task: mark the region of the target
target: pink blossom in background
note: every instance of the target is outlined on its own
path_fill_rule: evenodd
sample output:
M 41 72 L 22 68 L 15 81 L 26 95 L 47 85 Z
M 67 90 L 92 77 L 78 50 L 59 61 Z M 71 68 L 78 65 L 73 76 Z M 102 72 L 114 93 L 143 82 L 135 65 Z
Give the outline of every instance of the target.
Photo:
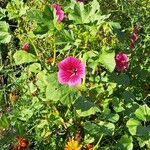
M 64 12 L 59 5 L 56 4 L 52 4 L 52 8 L 54 8 L 56 12 L 57 17 L 57 21 L 60 22 L 64 19 Z
M 119 72 L 124 70 L 128 68 L 128 62 L 129 60 L 127 54 L 119 52 L 116 56 L 115 58 L 116 64 L 116 68 L 118 72 L 119 70 Z
M 79 59 L 72 56 L 70 56 L 66 58 L 60 62 L 59 61 L 58 67 L 59 71 L 58 72 L 58 81 L 62 84 L 68 84 L 70 86 L 75 86 L 81 84 L 82 80 L 83 76 L 84 78 L 85 72 L 85 66 Z
M 134 43 L 131 41 L 129 46 L 131 50 L 132 49 L 134 48 Z
M 23 50 L 27 52 L 29 51 L 30 45 L 29 43 L 25 43 L 24 45 L 23 43 L 22 50 Z
M 130 49 L 133 49 L 136 41 L 138 40 L 138 32 L 139 30 L 137 25 L 136 24 L 133 30 L 133 31 L 130 42 L 130 47 L 129 45 Z
M 137 25 L 135 25 L 134 28 L 133 33 L 138 34 L 138 32 L 139 30 Z
M 138 40 L 138 35 L 134 33 L 133 32 L 131 39 L 134 43 L 135 42 Z

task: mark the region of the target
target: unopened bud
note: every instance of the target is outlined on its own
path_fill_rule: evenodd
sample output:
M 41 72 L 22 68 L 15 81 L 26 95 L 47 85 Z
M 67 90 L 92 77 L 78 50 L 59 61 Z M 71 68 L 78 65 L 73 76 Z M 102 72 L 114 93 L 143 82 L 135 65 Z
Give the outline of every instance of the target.
M 22 47 L 22 51 L 23 50 L 27 52 L 29 51 L 30 45 L 29 43 L 25 43 Z

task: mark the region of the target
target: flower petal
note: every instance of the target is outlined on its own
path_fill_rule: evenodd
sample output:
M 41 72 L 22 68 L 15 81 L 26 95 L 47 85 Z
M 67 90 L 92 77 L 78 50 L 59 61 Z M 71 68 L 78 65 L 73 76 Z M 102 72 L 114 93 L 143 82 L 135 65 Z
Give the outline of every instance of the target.
M 67 72 L 63 70 L 59 70 L 58 75 L 58 80 L 61 84 L 65 84 L 69 81 L 71 74 L 72 73 Z
M 68 85 L 71 86 L 76 86 L 80 84 L 81 84 L 81 78 L 77 77 L 79 76 L 74 76 L 69 80 Z

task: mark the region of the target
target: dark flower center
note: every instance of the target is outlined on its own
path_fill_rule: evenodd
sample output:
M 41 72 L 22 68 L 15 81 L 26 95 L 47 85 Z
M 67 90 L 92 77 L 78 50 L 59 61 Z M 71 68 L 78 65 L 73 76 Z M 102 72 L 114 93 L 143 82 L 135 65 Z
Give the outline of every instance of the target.
M 77 69 L 73 69 L 73 72 L 76 76 L 77 74 Z
M 77 75 L 77 71 L 78 72 L 76 68 L 73 67 L 69 70 L 67 71 L 70 72 L 72 75 L 71 76 Z

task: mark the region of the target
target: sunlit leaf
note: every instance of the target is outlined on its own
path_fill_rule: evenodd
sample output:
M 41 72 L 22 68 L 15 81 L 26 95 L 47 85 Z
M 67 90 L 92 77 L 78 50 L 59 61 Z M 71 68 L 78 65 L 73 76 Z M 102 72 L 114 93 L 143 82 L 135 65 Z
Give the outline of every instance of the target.
M 16 65 L 18 65 L 32 62 L 36 62 L 37 61 L 36 56 L 30 53 L 26 52 L 22 50 L 20 50 L 16 52 L 13 57 L 14 57 L 14 58 Z
M 133 140 L 132 136 L 130 136 L 126 134 L 124 135 L 122 135 L 121 139 L 118 141 L 117 145 L 116 145 L 118 150 L 132 150 L 133 148 L 133 142 L 132 144 Z
M 132 135 L 136 135 L 138 126 L 141 125 L 140 121 L 139 121 L 135 119 L 131 118 L 127 121 L 126 125 L 129 131 Z
M 9 25 L 4 21 L 0 21 L 0 43 L 9 43 L 11 39 L 11 36 L 9 32 L 8 33 L 9 27 Z
M 110 136 L 111 135 L 114 133 L 115 125 L 112 123 L 105 122 L 101 121 L 99 124 L 95 124 L 90 122 L 86 122 L 84 125 L 84 129 L 90 134 L 95 136 L 99 136 L 99 138 L 101 134 L 108 135 Z
M 77 113 L 80 117 L 84 117 L 88 116 L 93 115 L 98 112 L 100 112 L 100 110 L 97 105 L 92 102 L 89 101 L 82 97 L 79 97 L 75 102 L 75 106 Z
M 102 65 L 110 72 L 112 72 L 115 68 L 116 63 L 115 62 L 115 52 L 114 51 L 112 52 L 108 52 L 103 50 L 101 54 L 100 55 L 99 60 Z

